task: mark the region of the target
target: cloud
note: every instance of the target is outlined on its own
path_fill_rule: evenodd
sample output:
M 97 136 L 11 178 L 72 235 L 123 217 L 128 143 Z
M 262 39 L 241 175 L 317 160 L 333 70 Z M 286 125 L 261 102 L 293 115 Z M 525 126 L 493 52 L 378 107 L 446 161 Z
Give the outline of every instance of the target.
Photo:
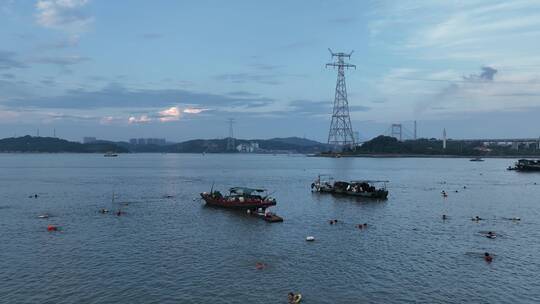
M 188 107 L 182 111 L 183 113 L 192 114 L 199 114 L 205 111 L 207 111 L 210 109 L 198 108 L 190 108 Z
M 195 92 L 179 89 L 150 89 L 140 90 L 129 89 L 117 83 L 111 83 L 99 90 L 72 89 L 67 91 L 63 95 L 57 96 L 27 97 L 7 100 L 5 104 L 20 107 L 33 108 L 31 107 L 48 108 L 81 109 L 116 108 L 161 108 L 169 106 L 171 103 L 176 104 L 187 104 L 202 108 L 213 107 L 244 107 L 248 108 L 259 107 L 272 103 L 273 99 L 262 97 L 248 96 L 250 97 L 236 97 L 225 95 L 201 92 Z
M 37 12 L 36 17 L 38 24 L 44 27 L 63 30 L 73 32 L 83 31 L 93 20 L 93 18 L 83 13 L 82 8 L 88 4 L 89 0 L 37 0 L 36 7 Z
M 132 116 L 128 118 L 128 123 L 131 124 L 136 124 L 147 123 L 152 121 L 153 120 L 146 115 L 142 115 L 138 117 Z
M 109 125 L 122 121 L 122 119 L 118 117 L 112 116 L 105 116 L 100 119 L 100 124 L 103 125 Z
M 159 120 L 162 122 L 176 121 L 180 119 L 181 114 L 181 110 L 178 107 L 174 106 L 176 107 L 171 107 L 165 110 L 158 112 L 159 116 Z
M 245 91 L 234 91 L 227 93 L 228 95 L 235 96 L 247 97 L 248 96 L 258 96 L 258 94 L 253 93 Z
M 76 56 L 66 56 L 62 57 L 40 57 L 32 60 L 33 62 L 41 64 L 49 64 L 61 66 L 65 67 L 66 66 L 73 65 L 89 61 L 92 60 L 88 57 Z
M 10 73 L 3 73 L 2 76 L 2 78 L 7 79 L 14 79 L 17 77 L 14 74 Z
M 22 68 L 26 67 L 23 63 L 15 59 L 16 55 L 16 53 L 7 51 L 1 51 L 0 49 L 0 69 Z
M 468 76 L 463 76 L 463 79 L 471 81 L 493 81 L 494 79 L 494 75 L 498 72 L 497 69 L 487 66 L 485 66 L 481 68 L 482 72 L 479 74 L 471 74 Z
M 268 85 L 277 85 L 281 83 L 281 82 L 277 80 L 277 75 L 268 74 L 246 73 L 230 73 L 228 74 L 221 74 L 214 77 L 217 80 L 222 81 L 226 81 L 239 84 L 248 83 L 256 83 Z

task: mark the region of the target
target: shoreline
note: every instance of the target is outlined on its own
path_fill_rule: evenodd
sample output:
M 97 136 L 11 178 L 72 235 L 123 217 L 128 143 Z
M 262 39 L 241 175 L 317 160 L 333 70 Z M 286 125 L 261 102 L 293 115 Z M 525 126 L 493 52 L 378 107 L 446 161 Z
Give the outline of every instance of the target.
M 437 155 L 415 154 L 368 154 L 346 155 L 341 155 L 337 157 L 333 155 L 319 155 L 308 155 L 311 157 L 339 158 L 465 158 L 469 159 L 473 158 L 492 159 L 496 158 L 505 159 L 512 159 L 529 158 L 540 159 L 540 155 L 488 155 L 484 156 L 472 155 Z

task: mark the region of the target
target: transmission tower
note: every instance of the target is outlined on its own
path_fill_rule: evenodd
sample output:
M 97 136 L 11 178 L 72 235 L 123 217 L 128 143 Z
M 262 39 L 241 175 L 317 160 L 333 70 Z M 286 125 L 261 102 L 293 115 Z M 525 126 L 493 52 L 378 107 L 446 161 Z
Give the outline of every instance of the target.
M 233 130 L 233 125 L 235 121 L 233 118 L 229 118 L 228 120 L 229 128 L 229 135 L 227 139 L 227 151 L 234 151 L 235 149 L 235 142 Z
M 355 65 L 345 62 L 345 58 L 350 59 L 352 52 L 347 54 L 342 52 L 338 53 L 335 53 L 329 48 L 333 61 L 335 57 L 337 59 L 331 63 L 326 64 L 326 67 L 338 68 L 338 72 L 332 118 L 328 138 L 328 143 L 337 146 L 348 146 L 346 145 L 354 146 L 355 142 L 355 139 L 350 118 L 349 111 L 345 79 L 345 68 L 356 68 Z
M 402 141 L 403 137 L 402 136 L 402 124 L 392 124 L 391 127 L 391 136 L 394 137 L 400 141 Z

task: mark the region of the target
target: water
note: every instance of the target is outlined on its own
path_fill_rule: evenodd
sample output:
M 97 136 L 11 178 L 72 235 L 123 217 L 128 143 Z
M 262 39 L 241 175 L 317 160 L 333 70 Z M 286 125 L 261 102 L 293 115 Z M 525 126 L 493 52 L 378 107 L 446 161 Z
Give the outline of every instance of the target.
M 0 160 L 0 303 L 285 303 L 288 291 L 302 292 L 305 303 L 537 303 L 540 299 L 539 259 L 540 245 L 540 174 L 527 174 L 504 170 L 513 160 L 489 159 L 482 163 L 459 159 L 427 159 L 311 158 L 302 156 L 137 154 L 108 158 L 98 155 L 26 155 L 2 154 Z M 197 194 L 208 190 L 213 182 L 218 189 L 239 185 L 269 188 L 278 200 L 276 212 L 285 218 L 285 222 L 272 224 L 232 211 L 204 207 Z M 384 203 L 309 193 L 309 185 L 320 172 L 343 178 L 389 179 L 389 199 Z M 118 209 L 110 202 L 114 190 L 118 201 L 131 203 L 123 207 L 126 216 L 103 215 L 96 212 L 101 208 Z M 502 235 L 496 239 L 483 238 L 478 232 L 492 230 Z M 495 253 L 494 263 L 486 264 L 480 255 L 485 251 Z M 51 233 L 46 231 L 47 224 L 57 224 L 63 230 Z M 361 232 L 353 226 L 365 222 L 370 226 Z M 262 271 L 255 268 L 256 262 L 264 262 L 268 267 Z M 523 218 L 519 223 L 501 219 L 515 216 Z M 469 220 L 476 215 L 487 219 L 478 223 Z M 38 215 L 47 212 L 53 217 L 39 220 Z M 312 244 L 304 240 L 309 234 L 317 238 Z M 339 219 L 339 225 L 328 225 L 328 219 Z M 440 190 L 449 191 L 449 197 L 441 198 Z M 450 220 L 442 221 L 441 214 L 447 214 Z M 27 196 L 39 193 L 37 200 Z

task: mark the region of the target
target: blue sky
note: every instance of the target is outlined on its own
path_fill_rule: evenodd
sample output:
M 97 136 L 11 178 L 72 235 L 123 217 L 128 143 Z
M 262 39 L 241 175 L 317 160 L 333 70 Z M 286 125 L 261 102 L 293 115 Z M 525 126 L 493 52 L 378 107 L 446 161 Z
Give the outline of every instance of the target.
M 418 136 L 441 137 L 443 127 L 453 138 L 504 137 L 540 137 L 540 2 L 535 1 L 152 1 L 59 0 L 21 1 L 0 0 L 0 137 L 29 134 L 51 135 L 55 128 L 59 137 L 80 140 L 84 135 L 123 141 L 132 137 L 164 137 L 171 141 L 225 137 L 228 133 L 227 118 L 235 117 L 235 136 L 242 138 L 260 138 L 299 136 L 326 141 L 337 73 L 323 67 L 331 60 L 327 47 L 340 52 L 354 50 L 351 62 L 358 66 L 346 74 L 353 127 L 364 139 L 386 132 L 391 123 L 402 123 L 412 134 L 412 121 L 418 120 Z

